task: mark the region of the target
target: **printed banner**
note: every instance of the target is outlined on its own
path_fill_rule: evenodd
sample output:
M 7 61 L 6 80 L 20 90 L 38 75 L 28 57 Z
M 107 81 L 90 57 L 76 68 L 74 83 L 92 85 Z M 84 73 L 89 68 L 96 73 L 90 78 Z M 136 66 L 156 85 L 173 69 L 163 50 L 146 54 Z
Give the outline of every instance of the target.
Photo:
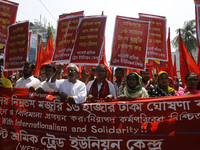
M 64 18 L 58 20 L 57 34 L 56 38 L 56 42 L 54 52 L 52 58 L 52 62 L 62 62 L 69 63 L 69 60 L 71 53 L 73 47 L 75 42 L 76 31 L 80 16 L 81 17 L 83 17 L 83 14 L 76 16 L 71 16 Z
M 18 5 L 20 4 L 8 1 L 0 1 L 0 45 L 6 46 L 4 45 L 6 45 L 7 35 L 7 30 L 8 26 L 14 23 L 15 23 L 17 13 Z
M 59 19 L 60 19 L 71 16 L 83 15 L 84 13 L 84 11 L 81 11 L 77 12 L 66 14 L 59 15 Z
M 88 65 L 98 65 L 100 60 L 100 54 L 102 53 L 103 47 L 105 30 L 106 20 L 107 17 L 105 16 L 92 16 L 90 17 L 80 18 L 79 21 L 75 43 L 74 47 L 72 51 L 72 55 L 70 57 L 70 62 L 73 63 L 83 65 L 83 64 Z
M 168 61 L 168 54 L 166 48 L 166 19 L 165 17 L 152 15 L 139 13 L 139 18 L 144 19 L 151 21 L 149 33 L 148 43 L 147 58 L 148 59 L 152 59 L 164 61 Z
M 28 149 L 39 150 L 64 150 L 68 149 L 72 150 L 89 149 L 119 150 L 123 149 L 136 150 L 195 150 L 199 149 L 200 145 L 200 130 L 199 126 L 200 122 L 200 95 L 192 95 L 175 97 L 175 96 L 162 98 L 136 99 L 128 99 L 133 101 L 98 103 L 86 103 L 82 105 L 75 105 L 61 101 L 60 102 L 59 95 L 52 95 L 49 93 L 43 93 L 41 94 L 30 91 L 28 89 L 14 88 L 6 88 L 0 87 L 0 101 L 1 105 L 0 110 L 0 144 L 1 150 L 24 150 Z
M 145 65 L 147 46 L 149 27 L 150 24 L 149 21 L 145 21 L 140 19 L 130 18 L 118 16 L 116 17 L 115 30 L 114 37 L 113 41 L 112 52 L 110 63 L 111 68 L 112 67 L 118 67 L 135 69 L 144 70 L 146 66 Z
M 4 53 L 5 53 L 4 65 L 4 69 L 8 71 L 15 70 L 22 70 L 23 66 L 27 59 L 28 44 L 29 34 L 29 21 L 24 21 L 26 22 L 22 22 L 11 25 L 8 28 L 8 40 L 5 49 Z
M 150 59 L 146 59 L 146 67 L 152 67 L 165 68 L 169 68 L 168 63 L 164 61 Z

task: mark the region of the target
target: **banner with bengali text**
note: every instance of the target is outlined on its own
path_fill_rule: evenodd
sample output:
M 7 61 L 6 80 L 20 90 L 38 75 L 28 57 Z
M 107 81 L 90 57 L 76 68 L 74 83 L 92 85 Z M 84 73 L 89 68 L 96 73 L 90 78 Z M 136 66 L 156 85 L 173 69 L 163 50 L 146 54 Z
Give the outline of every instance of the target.
M 147 59 L 152 59 L 164 61 L 168 61 L 168 55 L 166 47 L 166 18 L 162 16 L 158 16 L 147 14 L 139 13 L 139 18 L 144 19 L 151 21 L 150 26 L 148 42 Z
M 135 69 L 144 70 L 146 67 L 145 62 L 146 58 L 147 46 L 149 27 L 150 25 L 149 21 L 147 21 L 140 19 L 130 18 L 118 16 L 117 15 L 116 19 L 114 35 L 112 50 L 112 53 L 110 62 L 110 66 L 113 67 L 118 67 Z
M 195 13 L 196 27 L 196 31 L 198 32 L 196 32 L 198 44 L 200 49 L 200 1 L 195 1 Z
M 69 63 L 69 59 L 75 42 L 76 32 L 77 27 L 79 20 L 80 17 L 83 17 L 83 14 L 75 16 L 69 16 L 58 20 L 58 25 L 57 29 L 56 42 L 54 52 L 52 58 L 52 62 L 62 62 Z
M 17 13 L 18 5 L 20 4 L 8 1 L 0 1 L 0 45 L 1 45 L 5 46 L 6 44 L 7 36 L 7 32 L 8 26 L 14 23 L 15 23 Z
M 29 21 L 25 21 L 23 22 L 17 23 L 9 26 L 8 29 L 8 38 L 6 46 L 4 51 L 5 55 L 4 64 L 4 69 L 8 71 L 15 70 L 22 70 L 23 67 L 25 62 L 27 61 L 27 57 L 29 37 Z
M 168 62 L 158 60 L 150 59 L 146 59 L 146 67 L 152 67 L 165 68 L 169 68 L 168 63 Z
M 84 13 L 84 11 L 81 11 L 72 13 L 63 14 L 59 15 L 59 19 L 60 19 L 71 16 L 83 15 Z
M 80 18 L 79 21 L 75 42 L 75 44 L 73 48 L 72 53 L 70 57 L 70 62 L 73 63 L 83 65 L 81 64 L 90 65 L 98 65 L 100 60 L 100 54 L 101 54 L 103 50 L 104 38 L 105 32 L 106 18 L 108 17 L 104 16 L 92 16 L 88 17 Z
M 0 144 L 1 150 L 24 150 L 28 149 L 37 150 L 61 150 L 68 149 L 73 150 L 88 149 L 121 150 L 119 149 L 140 150 L 197 150 L 200 146 L 200 130 L 199 126 L 200 122 L 200 95 L 177 96 L 141 99 L 127 99 L 127 101 L 103 102 L 103 100 L 96 100 L 96 103 L 88 103 L 76 105 L 61 101 L 58 95 L 50 93 L 36 93 L 27 89 L 17 88 L 12 88 L 0 87 Z

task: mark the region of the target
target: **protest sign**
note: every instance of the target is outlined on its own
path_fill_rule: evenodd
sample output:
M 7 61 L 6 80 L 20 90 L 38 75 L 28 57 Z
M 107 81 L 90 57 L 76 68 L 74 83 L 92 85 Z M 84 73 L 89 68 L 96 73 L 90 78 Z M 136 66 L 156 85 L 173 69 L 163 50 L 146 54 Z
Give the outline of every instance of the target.
M 0 144 L 1 150 L 13 149 L 20 150 L 24 149 L 43 150 L 57 150 L 72 149 L 76 150 L 83 149 L 92 149 L 117 150 L 121 149 L 140 150 L 162 150 L 199 149 L 200 145 L 199 141 L 200 135 L 200 131 L 199 127 L 200 121 L 200 95 L 177 96 L 141 99 L 126 99 L 130 101 L 116 102 L 87 103 L 80 105 L 74 105 L 60 100 L 59 95 L 52 95 L 49 93 L 36 93 L 27 89 L 17 88 L 7 88 L 0 87 Z
M 134 69 L 144 70 L 145 66 L 146 54 L 148 35 L 149 25 L 149 21 L 146 21 L 139 19 L 130 18 L 117 16 L 116 19 L 114 37 L 113 41 L 112 54 L 110 62 L 110 66 L 115 67 L 131 68 Z
M 83 14 L 79 14 L 81 15 L 69 16 L 58 20 L 57 34 L 56 38 L 56 42 L 54 52 L 52 58 L 52 62 L 64 62 L 69 63 L 69 60 L 71 53 L 73 47 L 75 42 L 76 31 L 80 16 L 81 17 L 83 17 Z
M 71 16 L 83 15 L 84 11 L 80 11 L 78 12 L 70 13 L 59 15 L 59 19 L 60 19 Z
M 1 45 L 5 46 L 7 38 L 7 30 L 8 26 L 14 23 L 15 23 L 17 12 L 18 7 L 18 3 L 16 3 L 8 1 L 0 1 L 0 45 Z
M 139 13 L 139 18 L 144 19 L 151 21 L 149 33 L 148 43 L 147 58 L 148 59 L 154 59 L 164 61 L 168 61 L 168 54 L 166 48 L 166 19 L 165 17 L 152 15 Z
M 98 65 L 100 60 L 100 55 L 103 49 L 104 37 L 105 32 L 106 16 L 90 16 L 92 17 L 88 17 L 80 18 L 77 30 L 77 36 L 76 34 L 75 44 L 70 57 L 70 62 L 73 63 L 83 65 L 81 64 L 90 65 Z
M 27 61 L 28 42 L 29 36 L 29 21 L 24 21 L 26 22 L 22 22 L 11 25 L 8 28 L 8 40 L 4 51 L 5 55 L 4 64 L 4 69 L 9 71 L 14 70 L 22 70 L 23 67 L 25 62 Z

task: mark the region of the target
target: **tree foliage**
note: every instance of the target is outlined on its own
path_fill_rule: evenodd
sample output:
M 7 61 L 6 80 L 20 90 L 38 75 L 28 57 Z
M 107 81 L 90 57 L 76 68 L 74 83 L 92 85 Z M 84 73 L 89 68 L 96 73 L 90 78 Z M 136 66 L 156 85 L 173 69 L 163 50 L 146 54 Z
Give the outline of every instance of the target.
M 181 27 L 180 29 L 182 40 L 183 40 L 188 51 L 192 57 L 193 57 L 191 52 L 196 50 L 198 49 L 198 45 L 196 37 L 195 38 L 196 32 L 196 25 L 195 20 L 191 20 L 189 21 L 185 21 L 182 29 Z M 178 35 L 179 33 L 179 29 L 177 29 L 176 32 L 177 36 L 172 40 L 172 46 L 178 50 L 179 48 L 179 42 L 178 38 L 179 39 Z
M 54 27 L 49 23 L 51 22 L 48 23 L 47 32 L 46 41 L 45 48 L 48 41 L 48 40 L 50 37 L 52 33 L 53 41 L 55 44 L 55 39 L 53 35 L 53 33 Z

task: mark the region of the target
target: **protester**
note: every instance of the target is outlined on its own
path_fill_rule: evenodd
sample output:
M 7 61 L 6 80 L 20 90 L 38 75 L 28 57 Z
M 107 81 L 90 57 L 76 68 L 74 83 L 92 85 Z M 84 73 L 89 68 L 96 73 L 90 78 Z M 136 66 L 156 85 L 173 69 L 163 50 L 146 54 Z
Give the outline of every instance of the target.
M 55 91 L 51 88 L 49 86 L 48 82 L 49 80 L 53 75 L 56 71 L 57 69 L 55 65 L 51 64 L 47 64 L 46 66 L 45 64 L 45 76 L 46 80 L 40 83 L 39 88 L 36 89 L 36 92 L 40 92 L 38 93 L 46 91 L 47 92 L 51 92 Z
M 162 71 L 158 73 L 157 85 L 153 86 L 150 86 L 148 89 L 149 98 L 150 97 L 154 97 L 169 96 L 175 95 L 175 90 L 169 86 L 168 79 L 168 74 L 164 71 Z
M 122 92 L 122 94 L 121 94 L 117 97 L 118 99 L 135 98 L 144 98 L 149 97 L 147 92 L 145 88 L 143 87 L 142 78 L 139 74 L 135 72 L 132 72 L 128 74 L 126 78 L 126 84 Z
M 42 82 L 46 80 L 46 77 L 45 72 L 42 72 L 40 75 L 40 81 Z
M 148 81 L 145 87 L 145 89 L 147 89 L 151 86 L 155 86 L 157 84 L 157 80 L 158 74 L 156 72 L 153 76 L 152 74 L 152 78 L 149 80 Z M 143 85 L 143 87 L 144 87 L 144 86 Z
M 116 98 L 116 94 L 114 86 L 111 82 L 106 79 L 107 71 L 106 67 L 105 66 L 101 64 L 102 65 L 97 66 L 96 71 L 97 78 L 92 81 L 90 81 L 87 85 L 87 97 L 88 95 L 87 99 L 90 100 L 94 100 L 96 98 L 103 98 L 107 101 L 111 101 L 111 99 Z
M 80 81 L 84 82 L 85 84 L 88 77 L 88 75 L 85 70 L 82 70 L 81 75 Z
M 198 76 L 194 73 L 190 73 L 185 76 L 185 80 L 186 88 L 185 86 L 184 90 L 176 92 L 176 94 L 174 95 L 179 96 L 183 95 L 196 94 L 200 94 L 200 91 L 196 90 L 196 89 L 198 82 Z
M 147 69 L 146 67 L 145 71 L 140 71 L 140 74 L 142 78 L 143 87 L 147 87 L 146 86 L 150 78 L 149 71 L 148 67 Z
M 67 73 L 68 79 L 62 79 L 58 80 L 57 77 L 59 73 L 60 73 L 63 68 L 65 64 L 64 63 L 60 63 L 58 68 L 57 70 L 49 81 L 48 83 L 51 88 L 60 93 L 60 96 L 61 100 L 62 100 L 73 103 L 78 104 L 84 103 L 86 99 L 86 87 L 84 83 L 77 79 L 77 78 L 79 71 L 78 67 L 74 64 L 69 64 L 67 67 Z
M 0 87 L 4 86 L 9 87 L 13 87 L 11 81 L 3 76 L 3 66 L 0 66 Z
M 19 78 L 16 82 L 15 87 L 24 88 L 28 88 L 32 90 L 33 90 L 39 87 L 40 81 L 40 80 L 36 78 L 32 75 L 34 71 L 35 67 L 35 65 L 31 62 L 27 62 L 24 64 L 23 73 L 23 77 Z
M 123 69 L 121 68 L 116 68 L 115 71 L 115 75 L 116 79 L 113 83 L 114 86 L 118 96 L 119 95 L 120 95 L 123 89 L 122 81 L 123 73 Z
M 174 88 L 176 93 L 179 91 L 185 90 L 179 85 L 179 81 L 178 77 L 175 77 L 174 86 Z
M 85 83 L 87 84 L 89 82 L 95 79 L 96 78 L 95 75 L 95 68 L 94 67 L 90 67 L 89 69 L 89 73 Z

